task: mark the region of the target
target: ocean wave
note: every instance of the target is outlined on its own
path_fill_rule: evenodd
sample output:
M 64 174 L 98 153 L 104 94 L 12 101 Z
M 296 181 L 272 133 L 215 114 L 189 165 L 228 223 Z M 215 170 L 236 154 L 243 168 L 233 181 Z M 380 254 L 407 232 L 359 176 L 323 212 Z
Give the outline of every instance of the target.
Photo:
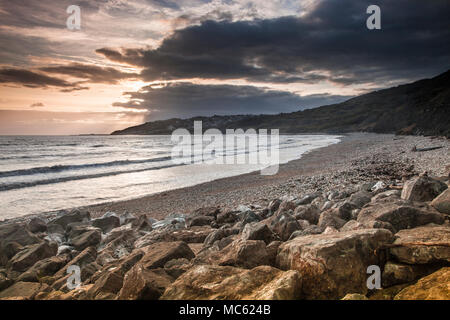
M 0 184 L 0 191 L 5 191 L 25 188 L 37 186 L 42 185 L 54 184 L 71 181 L 90 179 L 99 178 L 109 176 L 113 176 L 123 174 L 135 173 L 154 170 L 158 170 L 172 167 L 186 165 L 184 164 L 176 164 L 172 163 L 172 164 L 153 167 L 149 168 L 145 168 L 132 170 L 125 170 L 105 172 L 101 173 L 84 175 L 72 176 L 56 178 L 39 180 L 28 182 L 21 182 L 4 184 Z
M 21 176 L 39 174 L 53 173 L 71 170 L 79 170 L 89 168 L 107 167 L 116 166 L 136 164 L 142 164 L 156 162 L 167 161 L 171 159 L 170 155 L 165 157 L 161 157 L 149 159 L 133 160 L 118 160 L 109 162 L 95 163 L 86 164 L 78 165 L 59 165 L 38 167 L 8 171 L 0 172 L 0 177 L 6 177 Z

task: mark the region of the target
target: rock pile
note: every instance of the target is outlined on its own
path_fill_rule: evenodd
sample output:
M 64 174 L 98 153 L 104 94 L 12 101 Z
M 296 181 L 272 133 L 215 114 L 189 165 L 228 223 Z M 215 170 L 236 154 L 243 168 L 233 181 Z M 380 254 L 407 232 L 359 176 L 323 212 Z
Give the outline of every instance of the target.
M 201 208 L 190 214 L 173 214 L 160 221 L 125 213 L 121 215 L 109 212 L 99 218 L 91 219 L 89 212 L 79 209 L 64 213 L 49 221 L 36 217 L 26 222 L 0 223 L 0 299 L 295 299 L 450 299 L 450 238 L 448 177 L 435 178 L 422 175 L 405 182 L 403 188 L 380 181 L 369 181 L 352 190 L 339 190 L 301 195 L 290 199 L 274 199 L 267 207 L 241 206 L 235 210 L 223 210 L 218 207 Z M 379 266 L 383 290 L 369 289 L 367 283 L 369 266 Z M 81 272 L 75 290 L 70 266 L 77 266 Z

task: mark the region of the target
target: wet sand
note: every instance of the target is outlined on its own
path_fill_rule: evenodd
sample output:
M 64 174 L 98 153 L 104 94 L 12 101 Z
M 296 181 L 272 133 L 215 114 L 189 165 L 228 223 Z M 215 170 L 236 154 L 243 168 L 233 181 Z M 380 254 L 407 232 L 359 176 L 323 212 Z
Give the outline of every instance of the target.
M 136 214 L 146 214 L 150 217 L 160 219 L 171 213 L 189 213 L 199 208 L 209 206 L 218 206 L 226 208 L 235 208 L 240 205 L 266 205 L 271 199 L 293 196 L 298 196 L 319 190 L 329 191 L 339 187 L 350 188 L 359 183 L 370 180 L 387 179 L 392 179 L 392 172 L 403 172 L 407 175 L 415 172 L 420 173 L 426 169 L 430 173 L 437 176 L 442 175 L 449 158 L 450 143 L 448 139 L 411 136 L 397 136 L 385 134 L 351 133 L 342 136 L 341 142 L 324 148 L 316 149 L 303 155 L 300 159 L 281 165 L 278 174 L 271 176 L 262 176 L 259 171 L 251 173 L 217 180 L 185 188 L 173 190 L 130 200 L 95 205 L 86 207 L 94 218 L 110 211 L 120 213 L 126 211 Z M 414 145 L 418 148 L 434 146 L 443 146 L 443 148 L 427 152 L 412 152 Z

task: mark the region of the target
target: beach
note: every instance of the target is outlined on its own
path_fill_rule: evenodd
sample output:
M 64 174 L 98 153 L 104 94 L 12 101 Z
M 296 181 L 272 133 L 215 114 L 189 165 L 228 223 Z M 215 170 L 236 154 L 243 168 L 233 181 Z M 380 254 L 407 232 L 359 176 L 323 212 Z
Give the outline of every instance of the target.
M 309 152 L 300 159 L 281 165 L 277 175 L 263 176 L 255 172 L 130 200 L 77 208 L 46 214 L 25 216 L 0 222 L 0 299 L 53 300 L 249 300 L 368 300 L 391 300 L 450 299 L 448 288 L 450 277 L 450 188 L 449 141 L 445 138 L 351 133 L 341 137 L 341 142 Z
M 390 134 L 356 133 L 341 135 L 341 142 L 327 147 L 314 150 L 303 155 L 300 159 L 281 165 L 278 174 L 271 176 L 262 176 L 259 171 L 251 173 L 217 180 L 185 188 L 170 191 L 126 201 L 122 201 L 91 206 L 87 207 L 93 216 L 97 217 L 109 211 L 121 213 L 125 211 L 135 214 L 144 214 L 156 219 L 161 219 L 172 213 L 189 213 L 201 207 L 217 206 L 228 209 L 236 208 L 240 205 L 259 205 L 264 207 L 273 199 L 278 198 L 301 197 L 301 195 L 318 191 L 327 191 L 345 188 L 353 188 L 359 183 L 375 179 L 380 179 L 388 177 L 390 173 L 398 175 L 400 180 L 402 174 L 409 175 L 426 171 L 437 176 L 443 175 L 450 153 L 450 143 L 448 139 L 416 136 L 397 136 Z M 411 151 L 414 146 L 418 148 L 434 146 L 443 146 L 443 148 L 426 152 L 415 152 Z

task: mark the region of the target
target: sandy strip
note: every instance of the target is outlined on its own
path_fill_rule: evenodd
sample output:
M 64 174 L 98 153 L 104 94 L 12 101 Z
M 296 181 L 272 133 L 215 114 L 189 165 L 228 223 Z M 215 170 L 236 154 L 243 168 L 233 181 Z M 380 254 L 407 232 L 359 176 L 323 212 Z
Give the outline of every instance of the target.
M 350 188 L 361 182 L 383 178 L 387 179 L 394 174 L 429 171 L 430 173 L 438 176 L 443 174 L 450 155 L 450 141 L 444 138 L 432 138 L 412 136 L 402 136 L 356 133 L 343 136 L 340 143 L 323 148 L 317 149 L 303 155 L 301 159 L 290 162 L 281 166 L 278 174 L 271 176 L 261 176 L 259 171 L 238 176 L 221 179 L 194 186 L 160 193 L 131 200 L 108 203 L 86 207 L 91 211 L 91 215 L 95 217 L 110 211 L 120 213 L 127 211 L 136 214 L 146 214 L 150 217 L 160 219 L 171 213 L 189 213 L 198 208 L 208 206 L 218 206 L 226 208 L 234 208 L 240 205 L 247 204 L 265 205 L 272 199 L 282 197 L 297 196 L 318 190 L 327 191 L 339 188 Z M 411 152 L 414 145 L 418 148 L 434 146 L 445 146 L 441 149 L 425 152 Z

